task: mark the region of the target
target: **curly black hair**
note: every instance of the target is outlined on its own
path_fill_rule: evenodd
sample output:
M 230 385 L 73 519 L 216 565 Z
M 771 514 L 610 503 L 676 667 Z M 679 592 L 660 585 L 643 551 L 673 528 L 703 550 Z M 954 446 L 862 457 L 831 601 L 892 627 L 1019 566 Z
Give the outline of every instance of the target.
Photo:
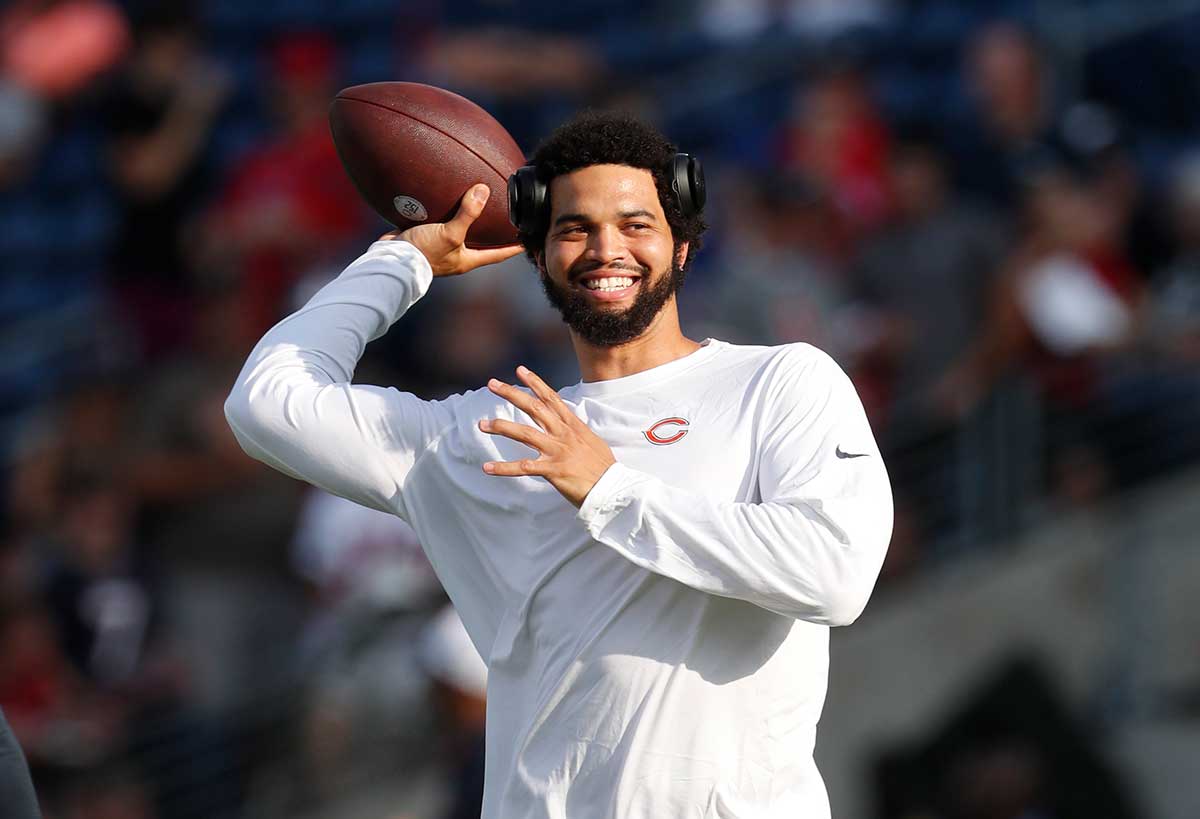
M 593 165 L 614 164 L 649 170 L 654 177 L 659 199 L 677 247 L 684 242 L 690 243 L 682 268 L 686 270 L 703 243 L 702 236 L 708 227 L 700 213 L 684 217 L 675 198 L 668 175 L 678 149 L 655 129 L 630 115 L 621 113 L 585 111 L 558 127 L 537 149 L 531 160 L 539 179 L 549 185 L 554 178 Z M 546 231 L 538 233 L 521 232 L 519 238 L 530 260 L 537 264 L 545 246 Z

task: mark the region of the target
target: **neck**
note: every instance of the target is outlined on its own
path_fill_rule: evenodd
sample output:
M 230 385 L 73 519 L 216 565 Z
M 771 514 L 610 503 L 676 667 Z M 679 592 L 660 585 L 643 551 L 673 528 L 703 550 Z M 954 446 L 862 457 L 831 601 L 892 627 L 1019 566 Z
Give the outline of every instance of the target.
M 635 374 L 665 364 L 694 352 L 702 345 L 685 337 L 681 331 L 676 304 L 673 297 L 645 331 L 632 341 L 616 346 L 593 346 L 572 332 L 571 337 L 579 363 L 583 382 L 604 381 Z

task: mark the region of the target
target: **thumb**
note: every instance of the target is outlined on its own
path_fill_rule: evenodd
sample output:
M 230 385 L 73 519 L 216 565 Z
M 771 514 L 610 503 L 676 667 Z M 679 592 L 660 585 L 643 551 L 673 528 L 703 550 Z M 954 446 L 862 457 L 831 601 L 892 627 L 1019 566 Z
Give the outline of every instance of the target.
M 490 196 L 490 190 L 486 184 L 479 183 L 475 185 L 464 194 L 457 212 L 453 218 L 445 224 L 447 235 L 458 244 L 463 244 L 470 225 L 477 219 L 482 212 Z

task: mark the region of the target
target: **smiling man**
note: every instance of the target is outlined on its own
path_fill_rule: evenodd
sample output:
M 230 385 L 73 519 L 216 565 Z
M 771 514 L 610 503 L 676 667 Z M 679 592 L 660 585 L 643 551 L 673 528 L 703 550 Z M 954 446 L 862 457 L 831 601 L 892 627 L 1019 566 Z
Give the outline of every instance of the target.
M 803 343 L 771 348 L 692 340 L 682 334 L 675 297 L 704 229 L 698 198 L 676 188 L 676 151 L 662 136 L 633 119 L 587 114 L 561 127 L 534 155 L 531 173 L 547 195 L 519 215 L 522 243 L 569 328 L 583 380 L 557 392 L 524 367 L 516 368 L 521 387 L 500 382 L 441 401 L 349 382 L 366 342 L 383 334 L 441 276 L 460 274 L 520 251 L 466 249 L 463 237 L 486 200 L 486 186 L 472 188 L 452 221 L 387 235 L 296 313 L 272 329 L 253 351 L 225 407 L 230 423 L 246 452 L 289 474 L 366 505 L 398 514 L 415 528 L 473 641 L 489 665 L 484 818 L 497 819 L 829 816 L 828 800 L 811 755 L 828 676 L 828 627 L 852 622 L 867 603 L 891 537 L 892 505 L 888 479 L 859 400 L 847 378 L 825 354 Z

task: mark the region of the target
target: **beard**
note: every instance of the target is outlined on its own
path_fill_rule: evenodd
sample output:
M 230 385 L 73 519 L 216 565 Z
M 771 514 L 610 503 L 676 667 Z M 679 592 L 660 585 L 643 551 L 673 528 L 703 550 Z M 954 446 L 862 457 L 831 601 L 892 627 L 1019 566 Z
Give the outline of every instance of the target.
M 654 284 L 650 284 L 650 269 L 637 265 L 608 266 L 608 269 L 629 271 L 638 275 L 637 290 L 633 304 L 622 310 L 602 308 L 570 284 L 564 286 L 556 282 L 543 270 L 539 270 L 541 283 L 548 300 L 561 314 L 564 322 L 583 340 L 592 346 L 605 347 L 619 346 L 635 339 L 644 332 L 670 299 L 683 285 L 685 271 L 672 254 L 672 268 Z M 578 263 L 568 271 L 568 281 L 573 282 L 580 276 L 604 266 L 596 263 Z

